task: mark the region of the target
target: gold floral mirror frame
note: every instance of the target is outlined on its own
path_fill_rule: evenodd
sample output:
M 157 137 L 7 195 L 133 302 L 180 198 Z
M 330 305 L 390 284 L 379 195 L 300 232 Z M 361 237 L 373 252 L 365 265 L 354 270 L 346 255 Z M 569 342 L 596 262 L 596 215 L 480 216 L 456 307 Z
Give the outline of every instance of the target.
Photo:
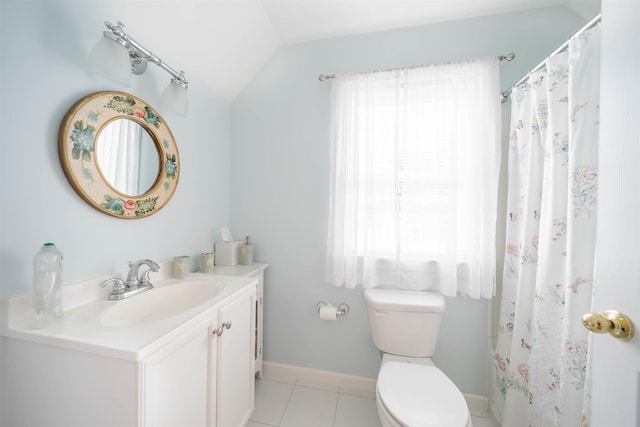
M 99 211 L 115 217 L 127 219 L 138 219 L 152 215 L 166 205 L 175 192 L 179 178 L 179 155 L 175 140 L 167 124 L 154 108 L 141 99 L 127 93 L 112 91 L 104 91 L 91 94 L 81 99 L 71 107 L 61 124 L 59 132 L 59 153 L 62 167 L 67 178 L 74 189 L 86 202 Z M 139 196 L 126 195 L 118 191 L 108 183 L 99 167 L 94 148 L 99 135 L 107 124 L 119 119 L 129 119 L 141 125 L 151 136 L 158 151 L 159 163 L 159 173 L 154 183 L 149 190 Z

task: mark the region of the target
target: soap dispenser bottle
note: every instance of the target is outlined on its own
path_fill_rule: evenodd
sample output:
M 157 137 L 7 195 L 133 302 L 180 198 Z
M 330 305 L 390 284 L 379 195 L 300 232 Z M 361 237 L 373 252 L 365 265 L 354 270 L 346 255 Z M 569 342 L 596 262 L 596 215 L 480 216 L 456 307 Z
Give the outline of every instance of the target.
M 245 265 L 249 265 L 253 263 L 253 246 L 250 239 L 250 236 L 247 236 L 244 241 L 242 246 L 240 247 L 239 256 L 239 260 L 240 264 Z
M 63 256 L 53 243 L 45 243 L 34 257 L 33 262 L 33 306 L 35 313 L 36 323 L 36 327 L 45 327 L 49 321 L 62 315 L 62 264 Z

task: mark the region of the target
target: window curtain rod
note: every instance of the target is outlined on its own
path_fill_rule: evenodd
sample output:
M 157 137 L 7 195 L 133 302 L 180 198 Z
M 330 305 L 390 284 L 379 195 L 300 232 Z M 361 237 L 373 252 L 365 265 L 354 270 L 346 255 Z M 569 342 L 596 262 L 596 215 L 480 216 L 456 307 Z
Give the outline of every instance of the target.
M 511 61 L 516 57 L 515 53 L 511 52 L 511 53 L 504 55 L 498 55 L 497 58 L 501 61 Z M 324 81 L 335 78 L 337 76 L 334 74 L 326 75 L 322 74 L 317 78 L 321 81 Z M 392 71 L 406 69 L 418 68 L 422 66 L 417 66 L 419 67 L 411 67 L 392 69 L 378 70 L 373 72 Z
M 547 59 L 554 56 L 568 48 L 570 40 L 578 36 L 584 32 L 590 29 L 596 25 L 601 21 L 601 14 L 597 14 L 593 19 L 580 29 L 573 35 L 568 38 L 563 44 L 551 53 L 544 58 L 538 65 L 531 69 L 528 73 L 515 83 L 511 87 L 505 91 L 501 93 L 501 97 L 502 103 L 507 101 L 513 89 L 523 83 L 533 72 L 537 71 L 543 67 L 546 63 Z

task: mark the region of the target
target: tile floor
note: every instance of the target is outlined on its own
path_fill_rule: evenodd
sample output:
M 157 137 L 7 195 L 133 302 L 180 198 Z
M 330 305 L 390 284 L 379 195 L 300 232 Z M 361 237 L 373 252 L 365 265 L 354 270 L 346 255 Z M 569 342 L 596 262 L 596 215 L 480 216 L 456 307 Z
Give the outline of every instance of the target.
M 374 393 L 345 389 L 332 385 L 300 381 L 286 382 L 264 378 L 256 381 L 255 409 L 251 418 L 246 427 L 381 427 L 377 412 Z M 472 414 L 473 427 L 500 427 L 497 423 L 486 414 Z

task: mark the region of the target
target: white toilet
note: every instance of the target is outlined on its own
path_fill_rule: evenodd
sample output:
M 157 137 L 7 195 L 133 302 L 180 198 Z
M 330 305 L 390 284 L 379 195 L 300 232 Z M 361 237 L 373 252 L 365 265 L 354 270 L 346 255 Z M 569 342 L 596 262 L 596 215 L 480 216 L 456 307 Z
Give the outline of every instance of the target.
M 466 402 L 461 392 L 445 374 L 437 368 L 429 358 L 435 352 L 442 314 L 445 308 L 444 298 L 440 293 L 375 288 L 377 289 L 365 289 L 364 293 L 367 304 L 373 342 L 384 353 L 376 385 L 376 399 L 379 416 L 384 427 L 473 427 Z

